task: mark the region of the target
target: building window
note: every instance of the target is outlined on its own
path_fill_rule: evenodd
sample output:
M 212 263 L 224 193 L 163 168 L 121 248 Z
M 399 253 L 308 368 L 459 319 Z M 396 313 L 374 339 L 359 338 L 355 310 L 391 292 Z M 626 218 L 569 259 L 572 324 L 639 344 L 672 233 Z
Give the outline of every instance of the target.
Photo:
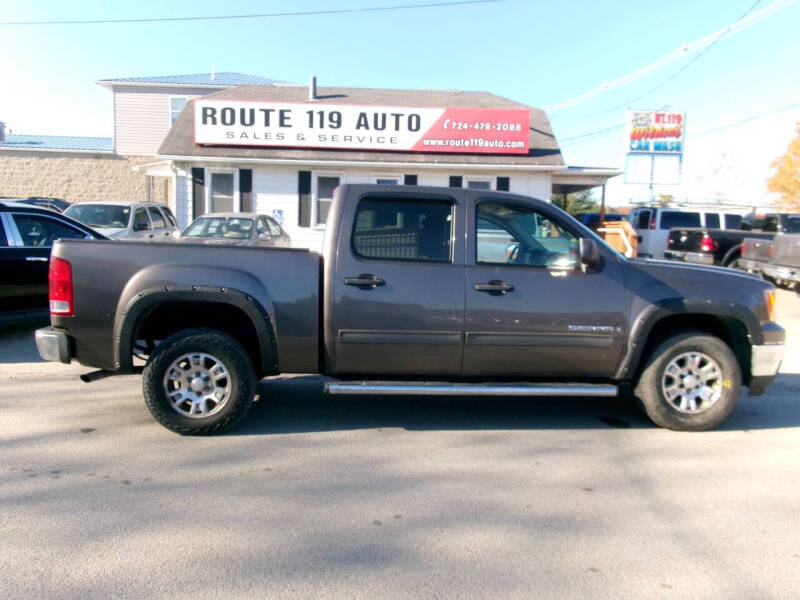
M 344 180 L 343 174 L 339 173 L 330 173 L 320 172 L 314 174 L 312 194 L 313 196 L 314 217 L 312 221 L 315 225 L 320 226 L 326 223 L 333 197 L 333 192 Z
M 466 185 L 465 187 L 469 189 L 483 190 L 487 190 L 487 191 L 492 189 L 492 178 L 479 178 L 467 177 L 465 179 Z
M 372 177 L 373 183 L 381 185 L 399 185 L 401 182 L 401 175 L 387 174 L 374 174 Z
M 174 125 L 174 124 L 181 113 L 187 102 L 187 97 L 170 97 L 170 125 Z
M 208 204 L 207 212 L 235 212 L 238 208 L 236 205 L 236 182 L 235 173 L 229 172 L 210 172 L 210 180 Z

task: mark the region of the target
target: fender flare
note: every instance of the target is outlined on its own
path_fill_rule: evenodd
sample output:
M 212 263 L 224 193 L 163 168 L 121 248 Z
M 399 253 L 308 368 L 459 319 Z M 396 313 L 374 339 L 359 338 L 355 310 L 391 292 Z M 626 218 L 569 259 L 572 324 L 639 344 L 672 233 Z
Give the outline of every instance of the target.
M 626 352 L 614 376 L 618 380 L 631 380 L 637 371 L 643 358 L 643 353 L 648 339 L 655 326 L 664 318 L 677 315 L 719 317 L 729 318 L 740 322 L 744 326 L 751 344 L 763 344 L 763 334 L 761 326 L 756 316 L 749 310 L 742 306 L 733 303 L 713 302 L 706 300 L 697 300 L 671 299 L 650 306 L 641 313 L 632 324 Z
M 121 372 L 133 372 L 132 352 L 135 341 L 134 336 L 144 314 L 161 304 L 176 302 L 199 302 L 227 304 L 243 311 L 251 322 L 257 334 L 261 359 L 261 365 L 254 365 L 262 374 L 274 374 L 279 372 L 278 351 L 273 322 L 268 312 L 261 303 L 252 296 L 240 290 L 222 287 L 194 286 L 167 286 L 141 290 L 128 301 L 117 313 L 114 328 L 114 366 Z

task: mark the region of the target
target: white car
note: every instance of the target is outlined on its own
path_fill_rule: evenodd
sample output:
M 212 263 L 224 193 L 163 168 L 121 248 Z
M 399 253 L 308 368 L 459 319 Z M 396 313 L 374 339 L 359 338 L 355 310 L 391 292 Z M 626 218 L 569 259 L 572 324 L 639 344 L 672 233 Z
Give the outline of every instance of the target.
M 179 230 L 173 214 L 168 207 L 162 204 L 154 203 L 89 202 L 88 202 L 71 205 L 65 212 L 66 215 L 90 227 L 112 239 L 132 241 L 172 241 Z

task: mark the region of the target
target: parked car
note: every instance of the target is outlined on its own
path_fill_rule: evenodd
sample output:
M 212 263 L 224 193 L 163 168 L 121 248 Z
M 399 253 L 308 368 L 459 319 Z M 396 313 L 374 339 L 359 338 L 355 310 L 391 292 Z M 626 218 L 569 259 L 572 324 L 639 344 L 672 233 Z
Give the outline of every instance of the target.
M 726 229 L 738 229 L 742 221 L 742 215 L 731 212 L 715 210 L 705 210 L 683 207 L 639 207 L 632 211 L 628 219 L 636 231 L 638 238 L 638 256 L 645 258 L 664 258 L 669 232 L 671 228 L 704 227 Z
M 746 237 L 742 244 L 741 255 L 738 267 L 749 272 L 758 274 L 780 285 L 787 285 L 795 288 L 800 281 L 800 233 L 784 233 L 776 235 L 773 240 L 763 240 Z
M 178 241 L 187 243 L 224 244 L 271 247 L 291 247 L 291 238 L 274 219 L 268 216 L 243 213 L 209 213 L 194 220 L 182 233 Z
M 60 198 L 38 197 L 34 196 L 19 200 L 21 203 L 39 207 L 46 208 L 62 213 L 73 204 Z
M 170 241 L 177 235 L 179 230 L 171 210 L 166 205 L 154 203 L 88 202 L 75 204 L 66 210 L 64 214 L 91 227 L 105 236 L 115 240 L 157 242 Z
M 730 267 L 736 267 L 741 256 L 743 240 L 748 237 L 753 239 L 770 240 L 778 234 L 796 232 L 800 232 L 800 216 L 783 213 L 760 215 L 751 213 L 742 218 L 741 229 L 720 229 L 697 227 L 675 228 L 669 232 L 665 254 L 666 259 Z
M 259 377 L 282 373 L 320 373 L 330 376 L 323 389 L 329 394 L 531 396 L 616 396 L 620 390 L 632 389 L 656 424 L 674 429 L 699 430 L 716 426 L 732 412 L 744 384 L 756 396 L 774 379 L 783 355 L 785 332 L 774 320 L 775 286 L 739 271 L 624 258 L 583 225 L 550 203 L 503 192 L 414 186 L 342 185 L 333 192 L 322 255 L 299 249 L 170 245 L 168 255 L 156 245 L 63 240 L 53 247 L 51 327 L 36 331 L 37 346 L 43 359 L 68 363 L 72 360 L 101 369 L 83 380 L 134 371 L 133 353 L 146 358 L 142 386 L 149 411 L 163 426 L 185 435 L 218 432 L 239 422 L 251 406 Z M 507 237 L 506 251 L 483 250 L 497 245 L 498 231 Z
M 38 208 L 16 202 L 0 201 L 0 322 L 48 315 L 48 271 L 51 248 L 55 239 L 104 239 L 103 236 L 80 223 L 51 210 Z

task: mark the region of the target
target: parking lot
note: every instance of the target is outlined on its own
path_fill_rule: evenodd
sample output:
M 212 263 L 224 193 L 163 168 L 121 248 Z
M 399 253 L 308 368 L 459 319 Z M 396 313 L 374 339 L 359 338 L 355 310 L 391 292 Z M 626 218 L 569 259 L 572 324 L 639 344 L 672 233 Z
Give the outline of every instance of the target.
M 800 295 L 779 290 L 778 319 L 790 334 L 781 376 L 762 398 L 743 397 L 731 418 L 717 430 L 704 433 L 679 433 L 658 429 L 621 401 L 602 399 L 557 400 L 325 397 L 316 376 L 262 381 L 259 399 L 243 425 L 227 435 L 207 438 L 182 438 L 155 424 L 142 402 L 139 376 L 114 377 L 86 385 L 77 378 L 87 368 L 43 363 L 34 352 L 31 323 L 0 329 L 0 457 L 0 589 L 6 598 L 410 598 L 790 598 L 800 587 Z

